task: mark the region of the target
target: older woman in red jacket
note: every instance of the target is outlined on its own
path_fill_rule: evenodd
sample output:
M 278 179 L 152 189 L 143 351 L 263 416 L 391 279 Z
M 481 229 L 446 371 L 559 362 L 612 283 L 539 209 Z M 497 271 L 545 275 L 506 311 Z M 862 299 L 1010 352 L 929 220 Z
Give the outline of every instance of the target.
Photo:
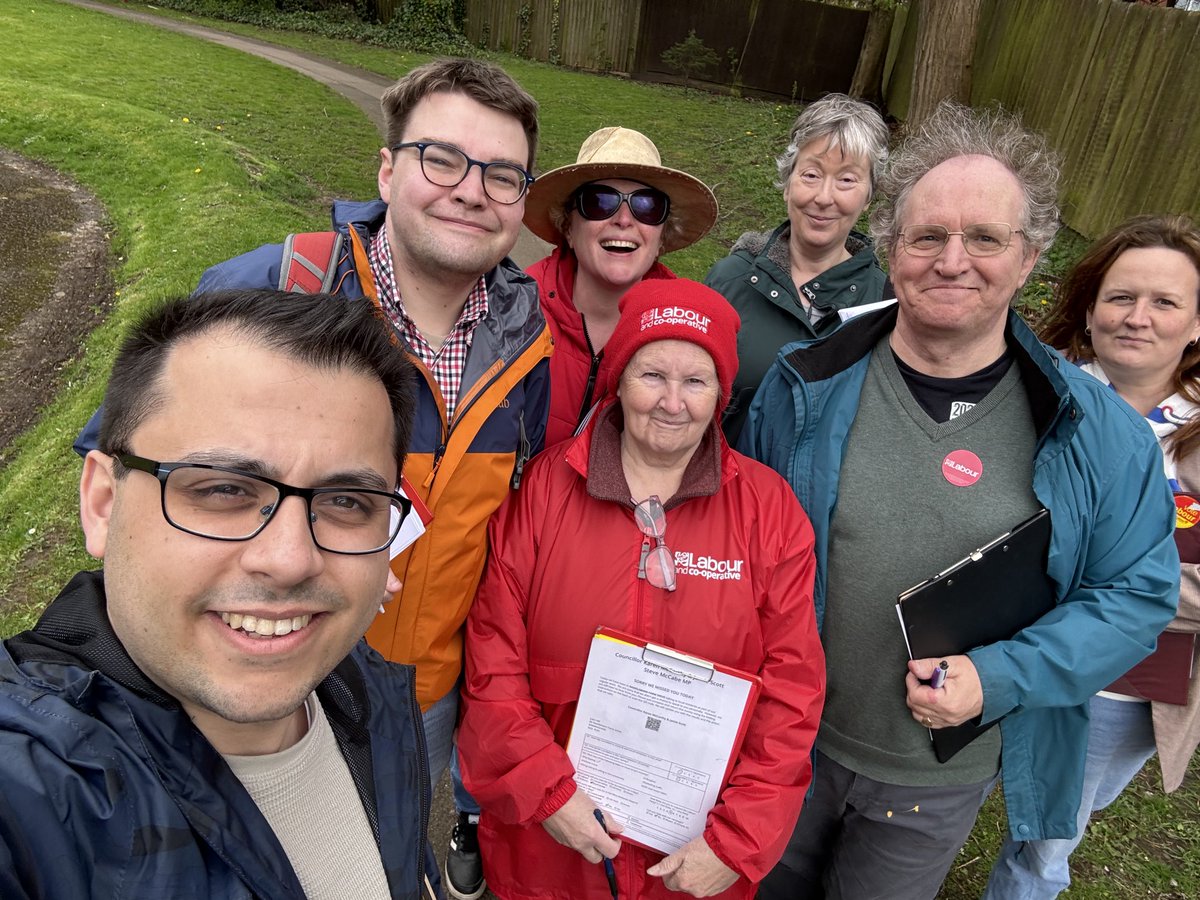
M 535 459 L 524 483 L 492 519 L 490 560 L 468 621 L 463 719 L 460 734 L 465 783 L 484 808 L 479 830 L 488 885 L 504 900 L 609 900 L 601 856 L 612 859 L 622 897 L 668 898 L 675 892 L 749 900 L 757 883 L 779 859 L 795 821 L 811 776 L 810 754 L 824 697 L 824 662 L 812 606 L 813 530 L 791 491 L 775 472 L 729 449 L 717 424 L 736 370 L 737 315 L 719 294 L 691 280 L 644 280 L 624 296 L 621 319 L 609 340 L 604 378 L 615 397 L 598 408 L 575 440 Z M 757 675 L 763 686 L 729 777 L 699 835 L 668 857 L 612 838 L 621 823 L 606 809 L 607 833 L 594 816 L 597 805 L 579 788 L 566 749 L 593 634 L 600 625 Z M 720 579 L 696 560 L 727 561 Z

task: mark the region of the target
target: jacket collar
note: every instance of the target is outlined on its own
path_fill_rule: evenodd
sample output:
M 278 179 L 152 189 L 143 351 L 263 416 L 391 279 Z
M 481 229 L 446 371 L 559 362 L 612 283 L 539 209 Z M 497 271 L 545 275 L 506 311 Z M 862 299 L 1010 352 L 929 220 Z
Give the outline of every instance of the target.
M 274 833 L 214 747 L 182 712 L 177 701 L 154 684 L 132 661 L 108 620 L 102 570 L 78 573 L 45 611 L 35 627 L 4 642 L 15 665 L 43 663 L 101 673 L 105 679 L 80 681 L 81 689 L 92 691 L 91 705 L 106 711 L 97 715 L 127 737 L 156 772 L 200 838 L 234 866 L 256 895 L 277 896 L 281 888 L 299 897 L 299 883 Z M 361 642 L 316 688 L 377 842 L 382 828 L 394 833 L 395 821 L 382 822 L 375 790 L 375 775 L 370 730 L 371 704 L 362 665 L 387 665 L 363 652 Z M 385 867 L 396 862 L 398 848 L 380 845 Z M 140 705 L 115 693 L 115 684 L 150 702 Z M 422 804 L 422 834 L 425 827 L 427 799 Z M 96 699 L 112 695 L 113 703 Z
M 16 664 L 27 662 L 49 662 L 77 666 L 86 670 L 102 672 L 109 678 L 137 694 L 167 708 L 178 708 L 177 701 L 162 690 L 141 671 L 129 656 L 113 630 L 107 615 L 102 570 L 77 573 L 59 595 L 46 609 L 33 629 L 17 635 L 5 643 Z
M 1005 333 L 1006 341 L 1017 362 L 1028 397 L 1037 434 L 1042 438 L 1065 416 L 1072 429 L 1082 414 L 1072 397 L 1066 380 L 1059 368 L 1065 362 L 1062 356 L 1042 343 L 1014 310 L 1009 310 Z M 899 304 L 894 304 L 882 310 L 858 316 L 827 337 L 790 344 L 781 349 L 778 359 L 807 382 L 823 381 L 853 367 L 885 336 L 894 330 Z
M 584 351 L 594 356 L 585 332 L 584 317 L 575 307 L 573 298 L 579 258 L 568 248 L 559 246 L 547 257 L 530 267 L 531 274 L 541 270 L 543 283 L 549 285 L 549 289 L 540 293 L 540 302 L 548 318 L 553 320 L 559 331 L 556 337 L 564 337 Z M 656 260 L 641 280 L 677 277 L 668 267 Z
M 621 437 L 624 422 L 620 405 L 614 397 L 593 414 L 583 432 L 573 440 L 567 451 L 567 462 L 585 479 L 588 494 L 595 499 L 631 506 L 632 500 L 621 462 Z M 723 483 L 737 471 L 736 462 L 724 442 L 720 429 L 714 420 L 689 461 L 679 488 L 671 498 L 664 500 L 664 509 L 670 509 L 690 499 L 715 495 Z
M 462 374 L 463 396 L 470 396 L 470 386 L 487 380 L 495 373 L 498 361 L 506 366 L 543 338 L 546 347 L 539 356 L 549 356 L 549 335 L 539 303 L 535 279 L 524 273 L 510 258 L 506 257 L 484 275 L 488 301 L 488 314 L 477 326 L 472 335 L 472 348 Z M 333 203 L 332 218 L 334 228 L 342 232 L 355 231 L 363 248 L 368 247 L 373 236 L 386 222 L 387 204 L 381 200 L 363 202 L 339 200 Z M 354 263 L 368 266 L 367 259 L 356 259 Z
M 15 663 L 44 662 L 73 666 L 89 671 L 96 671 L 138 695 L 168 709 L 179 709 L 178 701 L 148 678 L 131 658 L 115 633 L 107 615 L 103 570 L 78 572 L 59 595 L 45 610 L 34 628 L 15 636 L 4 643 Z M 317 688 L 334 729 L 364 729 L 368 718 L 361 673 L 348 656 Z M 323 702 L 335 698 L 336 703 Z

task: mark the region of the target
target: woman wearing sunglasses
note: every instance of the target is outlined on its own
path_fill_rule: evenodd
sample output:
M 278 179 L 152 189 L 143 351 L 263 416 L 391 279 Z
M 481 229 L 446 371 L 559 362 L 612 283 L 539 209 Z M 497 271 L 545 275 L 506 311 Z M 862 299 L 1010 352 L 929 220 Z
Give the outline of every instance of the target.
M 630 129 L 609 126 L 593 133 L 582 144 L 575 163 L 540 175 L 528 193 L 524 223 L 533 233 L 556 246 L 554 252 L 527 270 L 538 282 L 541 303 L 556 345 L 551 361 L 551 398 L 546 447 L 571 437 L 599 396 L 597 381 L 604 348 L 617 322 L 619 301 L 626 291 L 644 278 L 675 278 L 673 273 L 658 261 L 660 255 L 689 246 L 707 234 L 717 219 L 717 203 L 711 191 L 695 177 L 661 165 L 658 149 L 645 135 Z
M 840 94 L 832 94 L 809 105 L 793 124 L 788 146 L 776 162 L 788 218 L 772 232 L 747 232 L 739 238 L 729 256 L 713 264 L 704 282 L 723 294 L 740 313 L 743 323 L 739 339 L 740 368 L 723 426 L 730 441 L 736 443 L 755 392 L 783 344 L 826 335 L 842 324 L 841 311 L 895 297 L 877 260 L 870 237 L 852 229 L 871 201 L 873 187 L 887 157 L 888 131 L 880 115 L 869 105 Z
M 1055 897 L 1070 884 L 1069 857 L 1082 840 L 1090 815 L 1112 803 L 1155 751 L 1159 754 L 1164 789 L 1169 793 L 1180 786 L 1200 738 L 1200 662 L 1194 658 L 1196 633 L 1200 631 L 1200 478 L 1200 248 L 1200 228 L 1183 216 L 1143 216 L 1132 219 L 1102 238 L 1077 263 L 1061 286 L 1055 310 L 1042 329 L 1041 337 L 1112 388 L 1147 420 L 1162 445 L 1165 471 L 1177 498 L 1176 542 L 1181 556 L 1181 591 L 1177 616 L 1160 637 L 1157 653 L 1124 678 L 1091 699 L 1088 744 L 1076 836 L 1072 839 L 1004 843 L 985 893 L 986 900 L 1037 900 Z M 1148 690 L 1147 675 L 1160 685 Z M 1189 679 L 1188 662 L 1195 661 Z
M 812 528 L 790 489 L 773 471 L 729 449 L 717 424 L 736 372 L 737 315 L 715 291 L 685 279 L 648 279 L 630 289 L 621 302 L 621 317 L 607 344 L 603 377 L 609 395 L 563 452 L 540 455 L 490 525 L 489 563 L 468 620 L 463 719 L 459 735 L 466 785 L 483 807 L 479 836 L 488 886 L 503 900 L 546 898 L 610 899 L 601 857 L 612 859 L 620 897 L 665 900 L 683 894 L 748 900 L 780 856 L 797 818 L 811 774 L 809 757 L 824 697 L 824 657 L 816 632 L 812 596 L 814 564 Z M 700 835 L 668 857 L 615 839 L 622 817 L 605 807 L 601 826 L 593 799 L 577 786 L 566 750 L 592 637 L 600 625 L 761 676 L 762 690 L 728 780 Z

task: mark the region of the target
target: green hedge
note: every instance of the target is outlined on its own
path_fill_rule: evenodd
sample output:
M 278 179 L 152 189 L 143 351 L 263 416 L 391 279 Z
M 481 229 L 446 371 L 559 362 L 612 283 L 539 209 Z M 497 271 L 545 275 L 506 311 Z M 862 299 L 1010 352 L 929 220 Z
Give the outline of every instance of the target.
M 464 7 L 461 0 L 276 0 L 158 0 L 156 5 L 195 15 L 269 28 L 292 30 L 397 49 L 417 50 L 437 54 L 471 55 L 475 50 L 462 33 Z

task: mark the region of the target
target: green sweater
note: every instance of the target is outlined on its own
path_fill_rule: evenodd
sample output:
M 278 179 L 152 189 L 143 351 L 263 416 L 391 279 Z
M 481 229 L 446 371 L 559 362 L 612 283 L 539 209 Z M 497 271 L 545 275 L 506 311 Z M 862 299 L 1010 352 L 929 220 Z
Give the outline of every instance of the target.
M 927 730 L 914 721 L 905 703 L 906 648 L 895 610 L 897 596 L 1025 519 L 1039 508 L 1031 487 L 1036 430 L 1016 364 L 986 397 L 967 412 L 945 423 L 936 423 L 916 402 L 896 365 L 886 337 L 875 347 L 847 444 L 829 542 L 827 601 L 822 636 L 827 658 L 828 690 L 818 741 L 820 750 L 849 769 L 881 782 L 904 785 L 972 784 L 993 776 L 999 769 L 1000 731 L 992 728 L 944 765 L 936 761 Z M 981 475 L 972 483 L 959 486 L 943 475 L 943 460 L 956 450 L 972 451 L 981 459 Z M 970 481 L 949 470 L 957 482 Z

